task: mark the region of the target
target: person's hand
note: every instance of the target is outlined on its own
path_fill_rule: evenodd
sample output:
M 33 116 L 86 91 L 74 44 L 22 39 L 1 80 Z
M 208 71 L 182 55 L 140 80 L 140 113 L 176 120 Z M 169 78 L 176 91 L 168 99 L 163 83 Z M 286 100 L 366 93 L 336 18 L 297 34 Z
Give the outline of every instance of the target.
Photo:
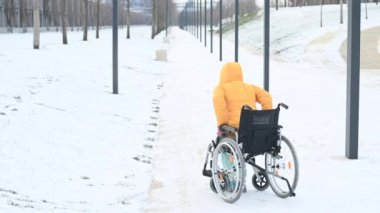
M 219 137 L 223 137 L 224 132 L 222 131 L 220 127 L 218 127 L 217 130 L 217 136 Z

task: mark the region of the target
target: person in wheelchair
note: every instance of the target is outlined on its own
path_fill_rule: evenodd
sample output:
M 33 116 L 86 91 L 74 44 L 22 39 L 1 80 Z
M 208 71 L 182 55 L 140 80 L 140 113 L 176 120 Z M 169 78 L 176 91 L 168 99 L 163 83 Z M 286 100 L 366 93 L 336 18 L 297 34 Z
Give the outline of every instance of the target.
M 215 88 L 213 94 L 213 103 L 217 121 L 218 130 L 219 134 L 221 125 L 226 124 L 230 126 L 239 129 L 240 115 L 242 106 L 247 105 L 253 109 L 257 109 L 256 103 L 260 104 L 262 109 L 272 109 L 272 97 L 268 92 L 261 88 L 252 84 L 248 84 L 243 81 L 243 76 L 242 69 L 240 64 L 236 62 L 229 62 L 224 65 L 220 73 L 220 79 L 219 83 Z
M 228 132 L 221 132 L 221 125 L 225 124 L 238 129 L 240 121 L 240 115 L 242 106 L 247 105 L 256 110 L 256 103 L 260 104 L 262 109 L 272 109 L 272 97 L 268 92 L 261 88 L 252 84 L 248 84 L 243 81 L 243 75 L 241 65 L 235 62 L 229 62 L 224 65 L 220 73 L 220 79 L 219 84 L 214 88 L 213 99 L 214 108 L 217 120 L 218 132 L 219 139 L 223 136 L 228 136 Z M 225 168 L 229 168 L 233 166 L 233 159 L 230 154 L 226 153 L 221 157 Z M 233 182 L 228 184 L 231 188 L 235 188 L 235 184 Z M 246 190 L 244 186 L 244 191 Z
M 246 164 L 250 166 L 253 170 L 253 174 L 251 179 L 253 187 L 259 191 L 264 191 L 270 186 L 275 194 L 282 198 L 295 196 L 294 191 L 298 182 L 298 162 L 295 150 L 289 139 L 286 138 L 281 132 L 282 126 L 278 125 L 280 106 L 288 110 L 288 105 L 281 103 L 278 104 L 277 108 L 273 109 L 271 95 L 263 89 L 257 86 L 245 83 L 243 79 L 242 69 L 239 63 L 231 62 L 225 64 L 220 73 L 220 82 L 215 88 L 213 95 L 213 104 L 217 120 L 218 132 L 216 140 L 212 140 L 208 146 L 205 161 L 202 172 L 203 176 L 210 177 L 210 188 L 216 193 L 225 201 L 231 203 L 237 201 L 240 197 L 241 193 L 246 191 Z M 264 156 L 264 165 L 257 164 L 255 158 L 259 156 Z M 261 105 L 261 109 L 256 106 L 257 103 Z M 210 170 L 206 169 L 208 165 Z

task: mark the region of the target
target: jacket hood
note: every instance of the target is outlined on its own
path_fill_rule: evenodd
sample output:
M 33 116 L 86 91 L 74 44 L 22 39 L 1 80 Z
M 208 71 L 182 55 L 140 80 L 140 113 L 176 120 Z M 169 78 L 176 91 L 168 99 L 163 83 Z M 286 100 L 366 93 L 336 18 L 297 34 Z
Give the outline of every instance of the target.
M 223 84 L 228 82 L 237 81 L 243 81 L 242 70 L 241 66 L 239 63 L 233 62 L 228 62 L 230 63 L 226 63 L 223 67 L 220 74 L 220 82 L 218 83 Z

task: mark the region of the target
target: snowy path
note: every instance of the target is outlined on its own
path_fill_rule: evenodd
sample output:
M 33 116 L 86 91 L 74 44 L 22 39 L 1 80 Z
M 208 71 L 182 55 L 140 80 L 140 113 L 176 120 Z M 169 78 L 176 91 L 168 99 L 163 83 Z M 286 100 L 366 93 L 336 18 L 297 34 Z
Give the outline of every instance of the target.
M 217 74 L 218 68 L 206 64 L 205 61 L 210 61 L 210 64 L 215 64 L 215 60 L 202 48 L 196 40 L 190 40 L 186 43 L 181 40 L 177 41 L 176 36 L 190 36 L 187 34 L 175 28 L 174 37 L 170 38 L 171 47 L 169 50 L 170 69 L 165 80 L 164 95 L 161 105 L 160 123 L 157 144 L 153 158 L 153 180 L 149 197 L 148 205 L 145 210 L 148 212 L 174 212 L 179 210 L 190 211 L 194 206 L 194 202 L 199 203 L 203 200 L 207 200 L 208 194 L 203 192 L 207 190 L 207 185 L 204 184 L 206 180 L 200 175 L 204 150 L 212 135 L 215 130 L 212 124 L 213 118 L 212 103 L 210 98 L 215 79 L 209 77 Z M 188 59 L 195 62 L 190 66 Z M 183 54 L 184 50 L 189 51 L 189 54 Z

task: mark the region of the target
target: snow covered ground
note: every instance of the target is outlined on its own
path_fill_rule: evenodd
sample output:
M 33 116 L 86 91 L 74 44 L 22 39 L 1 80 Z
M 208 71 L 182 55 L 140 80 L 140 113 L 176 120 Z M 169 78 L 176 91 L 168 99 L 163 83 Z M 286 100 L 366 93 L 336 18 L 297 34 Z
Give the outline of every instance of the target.
M 161 48 L 163 44 L 160 39 L 152 41 L 149 37 L 149 27 L 134 27 L 134 40 L 120 39 L 120 62 L 119 71 L 120 95 L 112 95 L 112 67 L 111 30 L 103 31 L 99 40 L 92 39 L 88 42 L 81 41 L 82 33 L 69 33 L 69 46 L 61 45 L 61 35 L 57 33 L 41 33 L 41 50 L 33 50 L 31 44 L 32 34 L 2 34 L 0 40 L 0 76 L 0 196 L 0 212 L 22 211 L 29 212 L 37 211 L 80 212 L 113 212 L 124 211 L 129 208 L 140 208 L 149 187 L 151 161 L 150 154 L 156 135 L 165 69 L 164 64 L 154 60 L 154 48 Z M 120 31 L 120 38 L 124 37 L 125 32 Z M 95 38 L 92 31 L 89 37 Z
M 323 5 L 322 26 L 321 28 L 320 6 L 301 7 L 291 8 L 280 8 L 277 12 L 273 7 L 270 12 L 270 36 L 271 42 L 270 44 L 271 52 L 275 57 L 282 56 L 278 59 L 293 62 L 305 63 L 303 62 L 311 63 L 315 66 L 331 64 L 332 68 L 338 66 L 341 62 L 336 60 L 339 53 L 333 50 L 339 46 L 347 36 L 347 3 L 343 7 L 343 15 L 344 19 L 343 24 L 340 24 L 340 5 Z M 240 44 L 255 52 L 261 52 L 263 45 L 263 29 L 264 23 L 262 13 L 257 19 L 240 27 Z M 368 19 L 366 19 L 365 4 L 362 4 L 361 17 L 362 15 L 361 29 L 365 30 L 379 25 L 378 21 L 380 18 L 380 9 L 379 5 L 373 4 L 368 4 Z M 234 32 L 232 31 L 225 36 L 230 40 L 234 41 Z M 322 50 L 325 57 L 320 57 Z M 321 48 L 317 51 L 312 48 Z
M 82 42 L 80 33 L 69 33 L 69 46 L 61 45 L 61 35 L 57 33 L 41 33 L 41 50 L 32 50 L 32 34 L 0 34 L 0 212 L 235 212 L 376 212 L 380 205 L 378 177 L 380 161 L 377 134 L 379 127 L 380 76 L 377 70 L 361 73 L 359 160 L 348 160 L 344 157 L 345 143 L 345 118 L 346 78 L 344 61 L 340 58 L 339 47 L 345 36 L 343 30 L 336 33 L 339 38 L 332 49 L 334 57 L 307 51 L 303 57 L 315 56 L 318 62 L 329 56 L 334 64 L 314 63 L 306 60 L 294 61 L 288 60 L 286 52 L 271 61 L 270 89 L 275 103 L 284 102 L 290 106 L 289 110 L 281 112 L 280 121 L 284 127 L 284 133 L 296 147 L 301 167 L 296 198 L 280 199 L 269 189 L 264 192 L 258 192 L 248 183 L 248 191 L 235 204 L 227 204 L 209 189 L 209 180 L 201 175 L 207 145 L 216 133 L 215 119 L 211 101 L 213 88 L 217 84 L 220 69 L 225 61 L 233 60 L 233 44 L 226 39 L 224 43 L 224 61 L 218 62 L 218 50 L 213 54 L 188 33 L 174 27 L 169 34 L 169 43 L 164 43 L 163 34 L 151 41 L 149 27 L 132 27 L 132 40 L 124 40 L 125 31 L 120 31 L 119 95 L 112 95 L 111 30 L 102 30 L 101 39 Z M 246 81 L 262 86 L 262 58 L 254 52 L 247 42 L 255 38 L 242 32 L 240 57 Z M 330 32 L 315 33 L 319 28 L 318 24 L 315 29 L 306 30 L 305 41 L 299 43 L 299 49 L 306 49 L 310 42 Z M 155 49 L 168 49 L 169 62 L 155 61 Z M 283 30 L 294 36 L 301 27 Z

